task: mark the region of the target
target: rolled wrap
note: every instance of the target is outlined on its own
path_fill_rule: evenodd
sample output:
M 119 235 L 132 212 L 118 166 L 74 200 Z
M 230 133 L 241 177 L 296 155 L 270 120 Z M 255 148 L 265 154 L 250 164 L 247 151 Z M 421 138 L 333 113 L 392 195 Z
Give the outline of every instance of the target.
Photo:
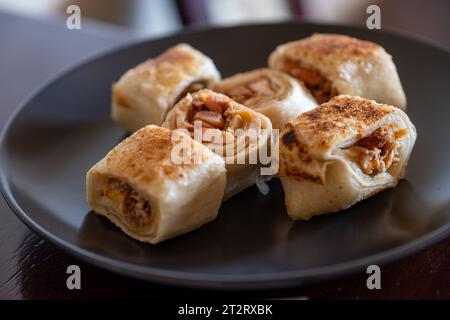
M 259 151 L 264 150 L 269 153 L 272 126 L 270 121 L 267 117 L 244 106 L 223 95 L 207 89 L 203 89 L 188 95 L 178 102 L 168 114 L 163 126 L 172 130 L 178 129 L 187 131 L 195 138 L 194 125 L 198 123 L 198 132 L 202 133 L 201 143 L 225 159 L 227 174 L 227 186 L 225 192 L 225 200 L 257 182 L 260 176 Z M 251 143 L 246 134 L 251 131 L 257 139 Z M 258 163 L 250 163 L 249 159 L 256 159 Z M 216 136 L 221 138 L 220 140 L 212 139 L 211 136 Z
M 149 124 L 161 125 L 167 113 L 179 99 L 189 92 L 201 89 L 220 79 L 220 75 L 212 60 L 187 44 L 180 44 L 170 48 L 157 57 L 146 61 L 126 72 L 112 87 L 112 118 L 129 131 L 133 132 Z
M 416 139 L 416 130 L 406 114 L 398 108 L 358 97 L 346 96 L 338 96 L 289 122 L 280 133 L 280 159 L 279 174 L 285 193 L 285 202 L 290 216 L 294 219 L 307 220 L 314 216 L 346 209 L 356 203 L 382 190 L 396 186 L 398 180 L 404 177 L 406 167 Z
M 302 80 L 311 91 L 319 104 L 327 101 L 332 97 L 340 94 L 358 96 L 395 106 L 404 110 L 406 109 L 406 98 L 394 63 L 391 56 L 380 46 L 372 42 L 361 40 L 344 35 L 332 34 L 315 34 L 310 37 L 278 46 L 270 56 L 268 62 L 270 67 L 287 73 L 296 78 Z
M 216 91 L 224 94 L 236 101 L 250 108 L 267 116 L 271 121 L 273 128 L 277 129 L 281 129 L 287 121 L 295 118 L 302 113 L 310 110 L 318 104 L 316 102 L 305 85 L 286 74 L 272 69 L 263 68 L 244 73 L 240 73 L 216 83 L 212 88 Z
M 154 244 L 198 228 L 216 217 L 221 203 L 226 183 L 226 174 L 224 160 L 186 135 L 180 133 L 174 138 L 172 133 L 167 129 L 150 125 L 141 129 L 119 144 L 88 171 L 86 180 L 88 203 L 95 212 L 106 217 L 131 237 L 140 241 Z M 174 148 L 183 141 L 189 146 L 189 152 L 199 157 L 196 162 L 182 164 L 173 162 Z

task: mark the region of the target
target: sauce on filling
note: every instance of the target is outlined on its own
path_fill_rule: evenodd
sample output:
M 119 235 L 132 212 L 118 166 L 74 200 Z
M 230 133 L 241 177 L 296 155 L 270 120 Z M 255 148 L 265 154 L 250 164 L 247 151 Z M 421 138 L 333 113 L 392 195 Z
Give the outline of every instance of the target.
M 292 60 L 287 60 L 284 64 L 282 68 L 283 72 L 287 73 L 303 82 L 319 104 L 326 102 L 333 97 L 339 95 L 337 90 L 328 79 L 325 78 L 317 69 L 303 66 L 297 62 Z
M 121 214 L 128 225 L 133 230 L 143 230 L 147 231 L 151 221 L 151 207 L 148 201 L 144 199 L 141 195 L 127 184 L 117 179 L 109 178 L 103 191 L 103 195 L 117 204 L 119 208 L 123 208 Z
M 397 130 L 391 125 L 383 125 L 368 136 L 361 139 L 354 145 L 346 149 L 350 154 L 350 155 L 359 165 L 362 171 L 367 175 L 374 176 L 387 171 L 391 166 L 399 161 L 398 152 L 401 147 L 401 142 L 400 138 L 407 134 L 406 129 Z

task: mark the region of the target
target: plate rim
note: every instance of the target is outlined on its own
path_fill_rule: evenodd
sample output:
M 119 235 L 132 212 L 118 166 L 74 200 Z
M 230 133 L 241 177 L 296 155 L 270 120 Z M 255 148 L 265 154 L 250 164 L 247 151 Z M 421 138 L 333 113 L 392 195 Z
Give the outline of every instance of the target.
M 398 246 L 364 257 L 325 266 L 296 270 L 272 273 L 247 274 L 243 275 L 213 274 L 201 272 L 197 273 L 181 271 L 175 271 L 149 266 L 140 266 L 85 249 L 61 238 L 53 234 L 31 218 L 21 207 L 16 200 L 10 187 L 5 161 L 0 161 L 0 192 L 11 210 L 28 228 L 64 251 L 75 256 L 85 262 L 110 271 L 135 278 L 164 284 L 196 288 L 223 289 L 268 289 L 292 287 L 300 284 L 314 282 L 320 279 L 332 278 L 348 274 L 371 264 L 386 264 L 410 255 L 443 239 L 450 235 L 450 222 L 418 238 Z M 82 67 L 99 60 L 109 55 L 143 44 L 190 34 L 216 30 L 279 26 L 333 27 L 351 30 L 365 30 L 362 26 L 308 23 L 289 20 L 280 22 L 268 23 L 252 23 L 227 26 L 193 26 L 161 37 L 140 39 L 122 44 L 93 55 L 55 74 L 26 96 L 9 117 L 0 134 L 0 159 L 6 158 L 5 143 L 7 135 L 16 118 L 37 95 L 55 82 Z M 449 50 L 433 43 L 407 33 L 390 30 L 375 31 L 375 32 L 401 38 L 450 54 Z

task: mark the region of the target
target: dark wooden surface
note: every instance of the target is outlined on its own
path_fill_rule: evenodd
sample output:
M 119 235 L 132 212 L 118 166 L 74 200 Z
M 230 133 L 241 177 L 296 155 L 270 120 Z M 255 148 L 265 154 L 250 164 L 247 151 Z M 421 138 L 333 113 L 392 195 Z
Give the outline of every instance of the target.
M 73 257 L 66 254 L 56 247 L 27 229 L 6 205 L 4 200 L 0 198 L 0 299 L 72 299 L 135 298 L 190 298 L 219 297 L 227 295 L 260 298 L 283 298 L 306 297 L 310 299 L 355 299 L 376 298 L 419 299 L 450 298 L 450 238 L 416 254 L 386 266 L 382 266 L 382 289 L 373 291 L 366 289 L 366 276 L 363 272 L 301 288 L 274 291 L 226 292 L 182 289 L 143 282 L 113 274 L 84 263 Z M 128 36 L 120 30 L 110 30 L 97 26 L 84 25 L 80 31 L 70 31 L 65 28 L 65 21 L 40 22 L 0 13 L 0 95 L 0 129 L 4 124 L 7 118 L 23 98 L 52 75 L 89 56 L 128 40 Z M 82 272 L 82 290 L 71 290 L 66 289 L 66 267 L 72 264 L 80 265 Z

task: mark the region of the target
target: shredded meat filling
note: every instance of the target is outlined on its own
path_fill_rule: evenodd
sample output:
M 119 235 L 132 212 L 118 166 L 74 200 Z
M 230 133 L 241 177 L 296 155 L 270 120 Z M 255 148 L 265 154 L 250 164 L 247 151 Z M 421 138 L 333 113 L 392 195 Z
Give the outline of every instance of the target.
M 112 201 L 120 204 L 119 206 L 123 208 L 122 214 L 126 220 L 134 229 L 138 229 L 148 225 L 150 223 L 151 213 L 151 207 L 148 201 L 144 199 L 141 195 L 127 184 L 115 179 L 109 179 L 104 190 L 104 195 Z
M 383 125 L 368 136 L 361 139 L 354 145 L 348 148 L 347 149 L 358 163 L 364 173 L 368 175 L 375 176 L 388 170 L 391 166 L 399 161 L 398 152 L 401 146 L 400 138 L 406 134 L 406 129 L 397 130 L 391 125 Z
M 260 127 L 260 118 L 256 116 L 252 115 L 250 111 L 238 109 L 232 105 L 232 102 L 227 100 L 218 98 L 213 96 L 202 96 L 194 98 L 187 112 L 186 118 L 183 121 L 183 123 L 178 123 L 176 127 L 185 127 L 191 132 L 193 132 L 194 127 L 193 125 L 195 121 L 201 121 L 203 128 L 210 129 L 218 129 L 223 131 L 232 130 L 253 128 L 257 131 Z
M 287 60 L 284 64 L 283 71 L 298 79 L 304 83 L 319 104 L 326 102 L 333 97 L 339 95 L 337 90 L 328 79 L 325 78 L 317 69 L 303 66 L 297 62 L 291 60 Z
M 227 95 L 234 100 L 244 105 L 249 99 L 261 97 L 271 96 L 276 94 L 277 90 L 274 83 L 267 77 L 261 77 L 260 79 L 247 83 L 239 85 L 224 92 Z

